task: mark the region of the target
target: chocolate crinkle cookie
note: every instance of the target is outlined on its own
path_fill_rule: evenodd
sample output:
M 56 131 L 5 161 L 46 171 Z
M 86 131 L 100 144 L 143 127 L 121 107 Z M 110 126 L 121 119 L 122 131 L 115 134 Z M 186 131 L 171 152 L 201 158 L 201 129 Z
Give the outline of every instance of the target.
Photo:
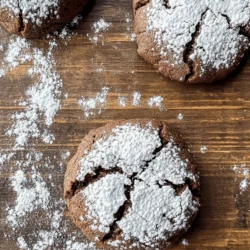
M 199 194 L 199 179 L 192 157 L 179 134 L 172 131 L 165 123 L 154 120 L 126 120 L 112 123 L 92 131 L 83 139 L 76 154 L 69 163 L 66 172 L 64 186 L 64 194 L 71 218 L 86 236 L 98 246 L 105 249 L 164 249 L 178 240 L 187 230 L 196 216 L 200 205 Z
M 220 0 L 133 0 L 135 21 L 135 31 L 137 38 L 138 48 L 138 52 L 145 60 L 154 65 L 156 69 L 165 76 L 173 80 L 191 83 L 199 83 L 203 82 L 208 83 L 224 78 L 238 66 L 245 52 L 249 49 L 250 21 L 250 0 L 228 0 L 224 1 Z
M 21 36 L 25 38 L 31 38 L 42 37 L 47 34 L 60 29 L 68 22 L 81 12 L 90 0 L 0 0 L 0 23 L 6 30 L 10 32 Z

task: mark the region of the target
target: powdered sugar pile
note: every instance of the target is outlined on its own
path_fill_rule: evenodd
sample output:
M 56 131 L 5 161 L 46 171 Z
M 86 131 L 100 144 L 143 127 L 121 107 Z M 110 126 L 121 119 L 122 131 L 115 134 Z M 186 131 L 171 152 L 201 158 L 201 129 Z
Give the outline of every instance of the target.
M 148 4 L 147 11 L 147 29 L 151 32 L 155 33 L 155 40 L 161 52 L 162 57 L 171 64 L 176 65 L 182 65 L 186 63 L 183 57 L 188 44 L 191 42 L 193 47 L 188 59 L 201 62 L 201 75 L 206 66 L 215 69 L 221 69 L 233 66 L 239 55 L 242 56 L 241 51 L 249 47 L 249 42 L 247 37 L 242 35 L 240 31 L 241 27 L 247 27 L 250 17 L 250 11 L 249 0 L 230 0 L 226 1 L 202 0 L 193 0 L 189 1 L 185 0 L 168 1 L 160 0 L 153 0 Z M 173 55 L 168 58 L 167 55 Z
M 112 130 L 112 134 L 95 142 L 91 151 L 86 153 L 80 162 L 80 169 L 77 181 L 83 181 L 88 174 L 94 174 L 96 169 L 101 166 L 105 170 L 111 170 L 118 167 L 122 172 L 107 175 L 89 185 L 80 192 L 87 207 L 87 214 L 83 221 L 87 220 L 92 224 L 91 229 L 99 232 L 108 234 L 110 229 L 109 226 L 115 222 L 122 231 L 122 236 L 124 240 L 109 240 L 108 244 L 115 246 L 126 244 L 127 240 L 135 239 L 140 244 L 147 245 L 153 247 L 161 240 L 167 241 L 177 232 L 183 229 L 187 229 L 187 223 L 197 211 L 199 206 L 198 200 L 194 199 L 192 194 L 188 187 L 184 187 L 181 193 L 177 195 L 175 190 L 172 185 L 183 185 L 188 180 L 192 181 L 196 180 L 196 176 L 188 170 L 188 163 L 180 158 L 179 154 L 180 150 L 172 140 L 164 145 L 162 145 L 158 130 L 149 123 L 143 128 L 138 124 L 127 124 L 119 126 Z M 131 205 L 122 218 L 116 220 L 114 215 L 129 197 L 125 195 L 125 187 L 130 185 L 130 197 Z
M 12 178 L 11 176 L 11 185 L 17 196 L 15 203 L 15 207 L 8 210 L 7 220 L 10 224 L 12 228 L 21 227 L 23 226 L 25 220 L 22 220 L 23 217 L 32 212 L 40 208 L 43 209 L 47 209 L 48 204 L 50 195 L 45 183 L 42 178 L 41 175 L 34 170 L 30 175 L 30 180 L 22 170 L 18 170 Z M 27 189 L 28 184 L 32 186 Z
M 94 98 L 86 97 L 81 97 L 78 101 L 79 106 L 83 109 L 85 117 L 88 118 L 96 114 L 95 110 L 98 109 L 98 114 L 101 114 L 102 110 L 106 105 L 107 98 L 109 89 L 108 87 L 103 87 L 101 91 L 102 92 L 97 93 L 95 97 Z
M 65 204 L 61 198 L 61 190 L 54 182 L 55 170 L 57 175 L 63 175 L 64 171 L 63 164 L 66 158 L 70 156 L 70 152 L 66 150 L 61 151 L 57 153 L 52 153 L 52 157 L 36 150 L 37 145 L 42 141 L 46 143 L 53 143 L 54 135 L 49 131 L 54 119 L 61 107 L 62 89 L 63 84 L 60 76 L 57 71 L 53 53 L 62 38 L 64 42 L 69 40 L 72 35 L 67 27 L 63 31 L 63 35 L 57 34 L 59 38 L 57 41 L 52 37 L 47 37 L 51 40 L 43 42 L 42 48 L 34 46 L 33 42 L 19 37 L 12 36 L 8 42 L 2 45 L 4 50 L 4 57 L 0 72 L 0 77 L 7 75 L 7 73 L 20 65 L 29 62 L 30 66 L 26 74 L 34 81 L 33 85 L 27 87 L 24 98 L 16 102 L 21 106 L 20 110 L 12 115 L 13 122 L 11 126 L 7 131 L 7 135 L 13 137 L 14 143 L 13 148 L 1 151 L 0 160 L 0 166 L 13 159 L 14 165 L 10 170 L 4 169 L 6 173 L 11 170 L 14 174 L 10 179 L 10 186 L 16 195 L 14 203 L 7 205 L 6 212 L 6 223 L 12 232 L 6 231 L 6 237 L 17 241 L 17 246 L 21 249 L 32 250 L 30 249 L 38 250 L 51 248 L 56 249 L 62 248 L 69 249 L 72 245 L 72 249 L 95 249 L 94 244 L 90 244 L 81 240 L 77 242 L 83 236 L 77 231 L 68 232 L 68 222 L 63 216 L 65 208 Z M 26 230 L 30 228 L 33 230 Z

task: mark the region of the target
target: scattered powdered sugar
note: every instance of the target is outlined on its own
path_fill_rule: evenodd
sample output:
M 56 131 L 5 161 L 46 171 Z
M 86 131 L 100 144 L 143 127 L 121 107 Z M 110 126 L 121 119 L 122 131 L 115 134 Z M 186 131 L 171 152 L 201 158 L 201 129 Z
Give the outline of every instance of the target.
M 183 114 L 179 113 L 177 116 L 178 121 L 179 120 L 183 120 L 184 117 Z
M 119 126 L 113 129 L 111 134 L 95 142 L 92 149 L 86 153 L 80 161 L 80 170 L 76 180 L 83 181 L 88 174 L 94 174 L 96 169 L 100 167 L 104 170 L 111 170 L 115 168 L 120 168 L 121 172 L 109 174 L 94 182 L 89 184 L 86 188 L 81 191 L 82 197 L 87 208 L 87 214 L 84 219 L 90 220 L 91 225 L 90 230 L 108 234 L 110 230 L 110 226 L 114 221 L 122 231 L 122 236 L 124 240 L 108 240 L 108 244 L 116 247 L 128 243 L 125 241 L 133 239 L 144 245 L 155 247 L 160 240 L 168 241 L 178 230 L 187 229 L 187 223 L 197 211 L 199 206 L 198 200 L 194 199 L 190 189 L 185 184 L 187 180 L 195 181 L 196 177 L 188 168 L 188 161 L 182 160 L 179 155 L 180 149 L 171 141 L 162 146 L 159 130 L 154 128 L 150 122 L 143 128 L 138 124 L 127 124 Z M 114 215 L 119 209 L 130 198 L 131 205 L 122 218 L 116 221 Z M 184 186 L 182 192 L 177 195 L 175 190 L 171 184 Z M 128 190 L 129 185 L 130 195 L 125 195 L 125 190 Z
M 40 174 L 35 171 L 31 172 L 29 179 L 26 175 L 22 170 L 18 170 L 12 178 L 11 176 L 11 185 L 13 189 L 16 193 L 16 197 L 15 206 L 8 210 L 7 220 L 10 224 L 12 228 L 21 227 L 23 226 L 24 220 L 22 220 L 22 217 L 27 216 L 28 213 L 30 213 L 39 208 L 43 209 L 47 209 L 48 204 L 49 202 L 50 194 L 47 188 L 46 189 L 46 184 L 43 180 Z M 27 187 L 29 183 L 30 187 Z
M 239 188 L 241 192 L 242 192 L 246 191 L 248 187 L 250 184 L 249 178 L 250 176 L 250 171 L 247 167 L 246 164 L 242 164 L 239 166 L 235 164 L 233 168 L 232 167 L 233 172 L 237 174 L 238 175 L 243 175 L 244 179 L 242 179 L 239 185 Z
M 113 134 L 107 138 L 102 139 L 97 141 L 94 145 L 95 149 L 89 152 L 86 157 L 82 158 L 80 162 L 80 172 L 78 176 L 78 180 L 84 180 L 85 176 L 88 174 L 94 173 L 95 168 L 102 165 L 102 168 L 107 169 L 113 168 L 117 166 L 123 169 L 124 173 L 131 174 L 139 171 L 144 162 L 150 160 L 153 156 L 152 154 L 155 148 L 157 148 L 161 145 L 161 141 L 158 135 L 158 130 L 153 128 L 150 123 L 144 130 L 138 125 L 134 126 L 129 124 L 126 125 L 117 127 L 113 130 Z
M 138 92 L 134 92 L 133 95 L 132 105 L 136 107 L 140 106 L 141 100 L 141 93 Z
M 200 148 L 200 152 L 203 154 L 205 154 L 208 149 L 206 146 L 201 146 Z
M 160 96 L 154 96 L 148 99 L 148 106 L 152 108 L 152 107 L 156 107 L 160 109 L 161 110 L 162 110 L 164 106 L 163 107 L 162 101 L 163 103 L 164 98 Z
M 7 134 L 13 138 L 14 144 L 12 149 L 2 150 L 0 156 L 0 166 L 12 160 L 16 162 L 4 170 L 14 173 L 10 180 L 10 186 L 16 195 L 15 201 L 11 204 L 7 201 L 6 214 L 6 223 L 11 231 L 6 232 L 6 238 L 16 240 L 18 248 L 27 250 L 58 249 L 76 249 L 95 249 L 94 243 L 89 244 L 80 239 L 76 243 L 74 235 L 79 238 L 83 236 L 77 231 L 73 231 L 69 232 L 68 221 L 62 216 L 66 207 L 64 202 L 61 198 L 61 192 L 60 187 L 53 182 L 55 181 L 54 174 L 63 175 L 64 169 L 64 160 L 70 156 L 70 152 L 66 150 L 58 152 L 51 152 L 52 156 L 37 151 L 36 147 L 41 139 L 46 143 L 53 143 L 54 136 L 49 130 L 61 105 L 62 89 L 62 81 L 60 76 L 55 69 L 55 62 L 53 54 L 54 48 L 58 47 L 59 42 L 66 43 L 71 38 L 72 34 L 67 26 L 61 33 L 57 33 L 58 37 L 57 42 L 54 37 L 48 36 L 49 41 L 40 41 L 46 46 L 36 47 L 32 41 L 13 36 L 5 44 L 1 45 L 3 50 L 3 60 L 0 70 L 0 77 L 6 76 L 8 72 L 22 64 L 31 63 L 27 75 L 34 81 L 33 85 L 29 86 L 25 92 L 26 96 L 20 100 L 15 101 L 22 109 L 11 116 L 13 120 L 12 126 L 8 129 Z M 71 239 L 70 245 L 65 242 Z M 34 0 L 29 3 L 35 4 Z
M 41 50 L 36 48 L 31 49 L 31 45 L 28 40 L 18 37 L 14 39 L 11 39 L 6 52 L 5 55 L 3 67 L 3 71 L 6 73 L 19 65 L 19 64 L 31 61 L 33 62 L 33 67 L 28 70 L 28 75 L 33 79 L 38 79 L 36 83 L 27 89 L 26 94 L 27 100 L 20 105 L 25 105 L 26 107 L 24 111 L 18 112 L 12 115 L 12 119 L 15 121 L 11 128 L 6 132 L 10 136 L 15 136 L 15 148 L 22 148 L 34 138 L 40 138 L 45 142 L 50 144 L 53 140 L 53 135 L 49 133 L 48 129 L 52 125 L 54 118 L 60 107 L 60 101 L 62 82 L 59 75 L 56 71 L 54 66 L 55 64 L 53 57 L 52 50 L 56 44 L 51 42 L 47 53 L 45 53 Z M 44 117 L 44 122 L 42 125 L 39 119 L 40 115 Z
M 110 28 L 112 24 L 108 22 L 107 22 L 102 18 L 100 19 L 96 22 L 93 23 L 92 28 L 93 32 L 97 34 L 103 31 L 107 31 L 108 29 L 109 28 Z
M 95 110 L 98 109 L 98 114 L 101 114 L 102 110 L 106 105 L 109 88 L 107 87 L 103 87 L 101 91 L 102 92 L 97 93 L 95 97 L 94 98 L 86 97 L 81 97 L 78 101 L 78 105 L 83 109 L 85 117 L 88 118 L 96 114 Z
M 104 38 L 103 33 L 107 31 L 112 25 L 112 23 L 108 22 L 107 22 L 102 18 L 99 19 L 99 20 L 93 23 L 91 28 L 92 30 L 92 34 L 87 34 L 87 37 L 89 37 L 89 40 L 96 45 L 99 43 L 97 42 L 101 42 L 102 45 L 104 45 Z
M 14 153 L 12 152 L 10 153 L 8 153 L 0 154 L 0 166 L 4 164 L 4 163 L 10 161 L 8 160 L 12 160 L 11 159 L 14 155 Z

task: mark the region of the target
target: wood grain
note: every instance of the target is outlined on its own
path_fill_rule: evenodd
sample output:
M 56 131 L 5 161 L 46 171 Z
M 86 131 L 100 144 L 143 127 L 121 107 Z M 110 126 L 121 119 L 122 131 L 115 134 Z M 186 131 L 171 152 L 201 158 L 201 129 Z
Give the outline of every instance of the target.
M 242 177 L 232 172 L 232 167 L 236 164 L 246 163 L 250 167 L 250 90 L 250 59 L 247 54 L 241 65 L 235 73 L 223 81 L 208 85 L 188 85 L 169 81 L 164 78 L 138 56 L 136 51 L 137 47 L 135 42 L 131 41 L 130 25 L 126 22 L 126 18 L 132 18 L 132 8 L 131 1 L 125 0 L 98 0 L 92 10 L 74 30 L 79 34 L 66 45 L 61 44 L 60 48 L 55 54 L 58 70 L 64 82 L 64 92 L 69 94 L 68 99 L 64 99 L 62 107 L 52 127 L 52 131 L 57 139 L 53 145 L 38 144 L 37 148 L 52 158 L 62 150 L 69 150 L 74 153 L 80 141 L 88 131 L 106 123 L 120 119 L 145 118 L 154 118 L 163 120 L 181 133 L 188 144 L 195 157 L 201 177 L 202 196 L 201 201 L 202 205 L 199 217 L 185 237 L 189 241 L 189 246 L 176 245 L 173 249 L 208 250 L 250 250 L 249 212 L 250 206 L 250 190 L 239 195 L 239 184 Z M 13 141 L 5 135 L 5 131 L 11 125 L 10 114 L 21 109 L 13 102 L 24 96 L 25 89 L 32 84 L 32 80 L 26 76 L 26 71 L 30 64 L 20 65 L 5 78 L 0 80 L 0 149 L 8 149 Z M 0 249 L 17 249 L 15 241 L 6 239 L 2 234 L 7 230 L 5 224 L 5 211 L 6 203 L 13 204 L 16 195 L 8 188 L 8 178 L 14 168 L 14 162 L 10 162 L 5 167 L 0 176 L 0 204 L 1 208 L 0 217 Z M 107 105 L 101 114 L 86 120 L 76 101 L 82 96 L 93 96 L 104 86 L 108 86 L 110 90 Z M 90 29 L 93 22 L 97 21 L 101 16 L 113 25 L 103 36 L 104 46 L 100 42 L 95 46 L 88 38 L 95 34 Z M 130 100 L 126 107 L 118 106 L 118 94 L 130 97 L 134 91 L 139 91 L 142 95 L 142 105 L 138 108 L 133 107 Z M 163 111 L 148 108 L 147 99 L 155 95 L 161 95 L 164 99 L 164 104 L 167 110 Z M 62 190 L 63 172 L 54 177 L 58 190 Z M 208 150 L 204 155 L 199 151 L 202 145 L 207 146 Z M 176 118 L 180 112 L 185 116 L 181 122 Z M 8 35 L 2 31 L 1 40 L 7 39 Z M 105 71 L 99 73 L 95 70 L 101 66 Z M 26 229 L 32 233 L 32 225 Z M 4 59 L 1 53 L 0 60 Z M 73 231 L 75 225 L 71 225 Z

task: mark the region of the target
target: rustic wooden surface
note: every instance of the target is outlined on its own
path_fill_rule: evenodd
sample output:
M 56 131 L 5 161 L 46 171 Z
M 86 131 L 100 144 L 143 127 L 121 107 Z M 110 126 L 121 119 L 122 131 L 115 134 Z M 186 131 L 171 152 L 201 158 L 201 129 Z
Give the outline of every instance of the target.
M 109 122 L 120 119 L 143 118 L 154 118 L 164 120 L 181 133 L 188 144 L 195 157 L 201 177 L 202 196 L 201 201 L 202 205 L 199 216 L 185 237 L 189 241 L 189 246 L 178 245 L 173 249 L 207 250 L 218 250 L 229 249 L 250 250 L 250 231 L 249 227 L 250 219 L 250 189 L 239 195 L 239 183 L 241 178 L 232 172 L 231 168 L 236 164 L 246 163 L 250 167 L 250 59 L 247 55 L 238 70 L 224 81 L 209 85 L 189 85 L 172 82 L 165 79 L 137 55 L 135 42 L 131 41 L 129 27 L 126 18 L 132 18 L 132 8 L 130 0 L 98 0 L 93 9 L 74 30 L 79 34 L 71 40 L 67 46 L 62 45 L 56 54 L 57 68 L 62 77 L 64 84 L 64 92 L 69 92 L 69 98 L 63 100 L 63 106 L 56 118 L 52 130 L 56 137 L 55 143 L 49 146 L 41 143 L 36 147 L 52 157 L 54 153 L 67 149 L 74 153 L 80 141 L 89 130 Z M 7 149 L 11 144 L 11 139 L 5 135 L 5 131 L 11 125 L 10 114 L 21 109 L 13 101 L 22 98 L 26 87 L 33 83 L 26 75 L 27 65 L 21 65 L 5 78 L 0 80 L 0 149 Z M 14 202 L 15 195 L 8 187 L 7 177 L 11 174 L 8 170 L 10 166 L 6 165 L 0 176 L 0 204 L 2 208 L 0 214 L 0 249 L 16 249 L 15 241 L 4 239 L 5 224 L 4 211 L 6 201 L 10 204 Z M 110 92 L 106 107 L 101 114 L 86 120 L 82 111 L 77 104 L 80 95 L 93 96 L 104 86 L 110 86 Z M 104 46 L 100 42 L 95 46 L 86 35 L 94 36 L 90 28 L 92 23 L 101 17 L 112 23 L 112 27 L 103 34 Z M 131 96 L 134 91 L 139 91 L 142 95 L 142 107 L 136 108 L 128 104 L 125 108 L 118 105 L 118 94 Z M 161 111 L 147 107 L 146 99 L 154 95 L 161 95 L 164 99 L 164 104 L 168 111 Z M 63 174 L 54 177 L 59 189 L 62 190 Z M 202 145 L 206 145 L 208 149 L 204 155 L 199 151 Z M 181 122 L 175 117 L 180 113 L 184 114 L 184 118 Z M 105 70 L 99 73 L 95 70 L 101 66 Z M 2 32 L 1 39 L 6 39 L 6 33 Z M 26 230 L 33 231 L 32 226 Z

